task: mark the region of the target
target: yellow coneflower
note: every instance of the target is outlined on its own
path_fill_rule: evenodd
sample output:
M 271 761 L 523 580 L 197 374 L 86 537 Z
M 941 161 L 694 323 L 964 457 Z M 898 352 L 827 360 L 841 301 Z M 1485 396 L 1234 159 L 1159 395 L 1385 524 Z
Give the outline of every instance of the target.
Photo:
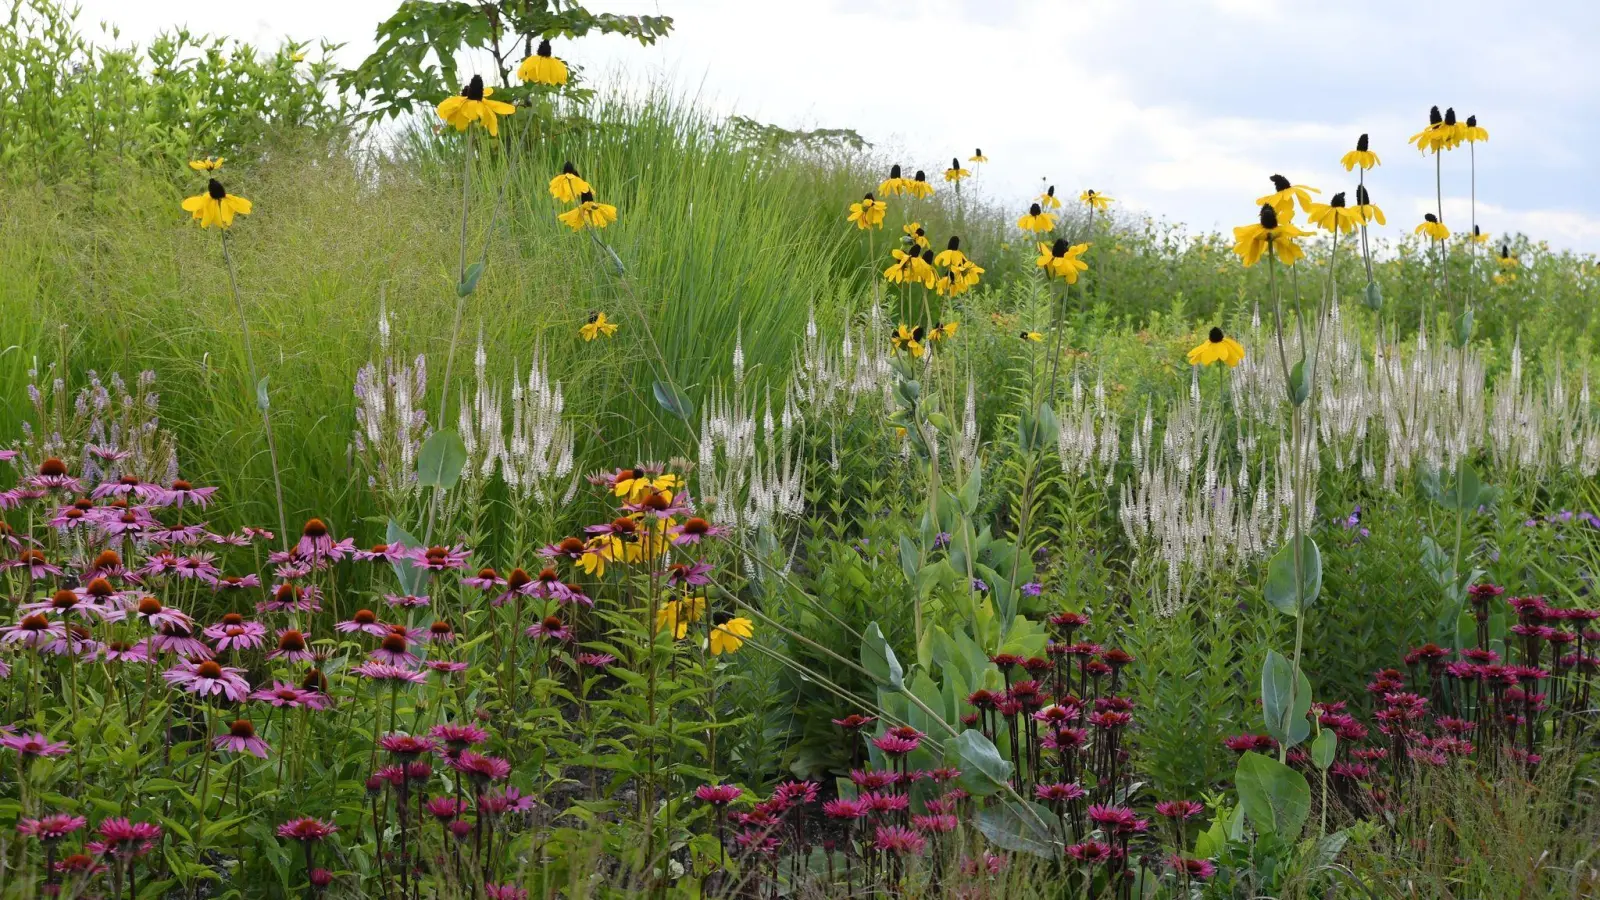
M 1071 245 L 1065 238 L 1055 240 L 1054 245 L 1047 245 L 1041 242 L 1037 246 L 1039 255 L 1036 259 L 1036 267 L 1043 269 L 1049 278 L 1061 278 L 1068 284 L 1074 284 L 1077 280 L 1079 273 L 1087 270 L 1087 263 L 1078 257 L 1088 249 L 1088 243 Z
M 192 218 L 200 221 L 202 228 L 209 228 L 212 224 L 224 229 L 231 226 L 235 215 L 249 215 L 252 211 L 252 203 L 244 198 L 229 194 L 218 180 L 211 178 L 208 183 L 207 193 L 186 198 L 182 203 L 182 208 L 192 213 Z
M 1432 213 L 1427 213 L 1424 218 L 1424 222 L 1420 224 L 1414 229 L 1414 233 L 1425 235 L 1433 240 L 1444 241 L 1450 237 L 1450 230 Z
M 920 223 L 913 222 L 903 225 L 904 241 L 909 245 L 915 245 L 919 250 L 931 248 L 931 243 Z
M 1294 185 L 1286 178 L 1276 173 L 1269 177 L 1276 191 L 1255 200 L 1258 205 L 1270 205 L 1275 209 L 1280 219 L 1286 222 L 1292 220 L 1297 200 L 1301 207 L 1309 212 L 1312 201 L 1311 194 L 1321 192 L 1317 189 L 1302 185 Z
M 576 202 L 581 195 L 592 190 L 591 185 L 579 175 L 572 163 L 569 161 L 564 163 L 561 173 L 551 179 L 549 186 L 550 193 L 557 200 L 564 203 Z
M 475 75 L 460 94 L 448 98 L 439 104 L 437 112 L 441 119 L 453 126 L 459 131 L 463 131 L 474 122 L 481 123 L 493 137 L 498 134 L 498 116 L 514 114 L 515 107 L 502 101 L 492 100 L 493 88 L 485 86 L 481 77 Z
M 934 192 L 932 184 L 927 181 L 924 170 L 917 170 L 912 179 L 907 182 L 907 191 L 914 197 L 920 199 L 931 196 Z
M 1460 133 L 1461 140 L 1468 143 L 1486 142 L 1490 137 L 1486 129 L 1478 125 L 1475 115 L 1467 117 Z
M 891 252 L 896 262 L 884 270 L 884 277 L 892 283 L 901 284 L 921 283 L 929 289 L 934 288 L 935 274 L 929 262 L 924 260 L 923 256 L 915 251 L 909 252 L 896 249 Z
M 189 161 L 188 166 L 193 170 L 205 172 L 214 172 L 222 167 L 225 159 L 221 157 L 208 157 L 204 159 Z
M 1055 227 L 1055 215 L 1043 211 L 1040 204 L 1033 203 L 1026 214 L 1019 218 L 1017 222 L 1018 227 L 1030 232 L 1039 233 L 1050 231 Z
M 1379 226 L 1386 225 L 1386 219 L 1381 208 L 1372 203 L 1369 192 L 1364 185 L 1357 188 L 1357 204 L 1355 208 L 1365 222 L 1375 221 Z
M 522 82 L 549 85 L 563 85 L 568 82 L 569 74 L 567 65 L 560 59 L 552 56 L 550 40 L 541 40 L 535 53 L 524 59 L 517 69 L 517 76 Z
M 960 249 L 960 241 L 958 236 L 952 236 L 947 243 L 947 248 L 936 255 L 933 261 L 935 265 L 943 267 L 954 267 L 963 264 L 967 259 L 965 255 Z
M 1038 343 L 1043 341 L 1043 337 L 1042 333 L 1035 331 L 1023 331 L 1019 333 L 1019 338 L 1026 342 Z
M 1347 171 L 1351 171 L 1358 166 L 1364 170 L 1368 170 L 1374 168 L 1380 164 L 1378 156 L 1369 149 L 1369 134 L 1363 133 L 1358 138 L 1355 149 L 1344 154 L 1341 159 L 1341 163 Z
M 1482 231 L 1476 223 L 1473 227 L 1472 232 L 1467 238 L 1468 241 L 1480 245 L 1489 243 L 1490 239 L 1490 235 Z
M 965 178 L 970 177 L 971 172 L 961 166 L 957 158 L 952 158 L 950 167 L 944 173 L 944 178 L 946 182 L 957 183 Z
M 1465 137 L 1465 125 L 1457 120 L 1455 111 L 1452 107 L 1446 109 L 1443 118 L 1442 126 L 1447 149 L 1453 149 L 1461 144 Z
M 974 269 L 980 272 L 984 270 L 968 263 L 961 266 L 953 267 L 938 276 L 934 285 L 935 292 L 941 297 L 956 297 L 966 292 L 976 282 L 976 275 L 972 276 L 971 282 L 968 276 L 969 269 Z
M 558 220 L 569 226 L 574 231 L 580 231 L 587 227 L 603 228 L 617 220 L 617 211 L 614 205 L 596 202 L 591 192 L 585 191 L 578 196 L 579 204 L 572 209 L 558 215 Z
M 903 177 L 901 167 L 896 164 L 891 167 L 890 176 L 879 185 L 878 192 L 886 196 L 895 196 L 908 193 L 910 189 L 908 180 Z
M 1307 208 L 1308 219 L 1311 224 L 1325 230 L 1348 233 L 1354 230 L 1364 220 L 1359 208 L 1345 206 L 1345 194 L 1340 192 L 1333 195 L 1329 204 L 1313 203 Z
M 1235 243 L 1232 251 L 1240 257 L 1245 266 L 1253 266 L 1266 254 L 1283 263 L 1291 263 L 1305 257 L 1305 252 L 1295 241 L 1310 234 L 1287 222 L 1280 223 L 1274 206 L 1265 203 L 1260 207 L 1259 222 L 1233 228 Z
M 618 325 L 608 320 L 604 312 L 590 313 L 585 325 L 580 328 L 580 335 L 585 342 L 592 341 L 598 337 L 611 338 L 618 329 Z
M 977 286 L 982 275 L 987 271 L 969 258 L 963 264 L 954 269 L 962 278 L 965 282 L 964 290 Z
M 750 619 L 741 617 L 726 618 L 712 628 L 708 640 L 708 648 L 713 657 L 737 651 L 745 641 L 753 637 L 753 624 Z
M 1437 106 L 1432 106 L 1429 113 L 1429 124 L 1416 134 L 1408 138 L 1408 143 L 1415 145 L 1421 153 L 1433 152 L 1437 153 L 1455 146 L 1451 139 L 1454 131 L 1453 122 L 1448 127 Z
M 916 359 L 924 355 L 925 349 L 923 342 L 924 333 L 921 326 L 912 327 L 905 323 L 901 323 L 891 334 L 891 344 L 894 350 L 907 352 Z
M 1519 260 L 1517 256 L 1510 251 L 1508 244 L 1503 244 L 1497 259 L 1498 264 L 1503 268 L 1516 268 L 1519 264 Z
M 1244 359 L 1245 351 L 1242 345 L 1234 339 L 1225 335 L 1220 327 L 1212 327 L 1209 332 L 1208 339 L 1189 351 L 1186 358 L 1190 364 L 1204 366 L 1220 362 L 1231 368 L 1238 366 Z
M 955 337 L 961 324 L 957 321 L 953 321 L 941 324 L 938 329 L 942 334 L 943 339 L 947 340 Z
M 976 148 L 973 155 L 969 159 L 970 162 L 979 163 L 984 163 L 988 161 L 988 159 L 980 148 Z
M 1041 194 L 1037 199 L 1042 208 L 1049 209 L 1057 209 L 1061 208 L 1061 203 L 1055 194 L 1055 185 L 1050 185 L 1045 193 Z
M 860 202 L 850 204 L 850 214 L 847 221 L 854 223 L 859 230 L 865 230 L 871 227 L 882 228 L 887 207 L 885 202 L 876 200 L 873 194 L 868 191 Z
M 1104 195 L 1092 189 L 1087 189 L 1079 195 L 1079 200 L 1087 204 L 1092 210 L 1101 211 L 1107 211 L 1114 199 Z

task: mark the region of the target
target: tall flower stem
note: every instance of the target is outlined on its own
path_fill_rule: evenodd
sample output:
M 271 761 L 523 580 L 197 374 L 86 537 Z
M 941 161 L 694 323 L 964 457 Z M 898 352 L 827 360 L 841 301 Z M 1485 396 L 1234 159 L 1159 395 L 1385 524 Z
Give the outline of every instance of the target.
M 468 243 L 468 222 L 470 206 L 471 167 L 474 129 L 468 128 L 466 134 L 463 155 L 462 188 L 462 210 L 459 243 L 458 286 L 465 281 L 467 265 Z M 441 390 L 439 411 L 436 425 L 441 428 L 445 424 L 449 398 L 450 380 L 466 297 L 460 293 L 459 286 Z
M 229 279 L 231 294 L 237 311 L 251 384 L 255 386 L 258 392 L 257 403 L 262 415 L 264 431 L 272 469 L 279 526 L 279 536 L 282 546 L 287 550 L 289 538 L 287 528 L 280 468 L 270 416 L 270 404 L 263 402 L 266 396 L 255 361 L 249 327 L 239 289 L 234 265 L 231 257 L 229 233 L 224 228 L 221 232 L 221 247 Z

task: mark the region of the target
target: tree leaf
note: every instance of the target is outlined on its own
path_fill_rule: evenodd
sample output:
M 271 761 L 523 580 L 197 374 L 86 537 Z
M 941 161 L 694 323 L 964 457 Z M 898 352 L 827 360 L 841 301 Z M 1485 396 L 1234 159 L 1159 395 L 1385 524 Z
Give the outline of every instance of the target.
M 1320 552 L 1314 540 L 1308 534 L 1300 539 L 1303 572 L 1300 580 L 1301 588 L 1300 596 L 1295 595 L 1294 542 L 1293 537 L 1274 555 L 1269 563 L 1264 592 L 1266 601 L 1285 615 L 1297 616 L 1318 598 L 1322 581 Z
M 1308 716 L 1311 700 L 1311 687 L 1303 671 L 1296 673 L 1291 662 L 1274 650 L 1269 650 L 1264 663 L 1261 678 L 1261 695 L 1263 719 L 1268 733 L 1286 747 L 1293 747 L 1309 737 L 1310 725 Z
M 668 383 L 661 381 L 654 381 L 652 388 L 653 396 L 663 408 L 687 422 L 691 419 L 694 409 L 693 403 L 684 393 Z
M 895 691 L 903 690 L 903 669 L 885 638 L 878 624 L 873 621 L 866 629 L 860 653 L 862 665 L 871 675 L 880 688 Z
M 424 442 L 418 454 L 418 484 L 423 487 L 433 487 L 443 490 L 449 490 L 457 484 L 467 459 L 467 451 L 460 437 L 454 430 L 444 429 L 434 433 Z
M 1253 752 L 1246 752 L 1240 758 L 1236 772 L 1235 782 L 1245 814 L 1259 832 L 1275 834 L 1289 844 L 1297 840 L 1309 813 L 1311 796 L 1308 782 L 1303 775 L 1273 758 Z
M 950 742 L 947 754 L 954 753 L 961 773 L 959 780 L 962 787 L 974 796 L 987 796 L 1007 787 L 1012 770 L 1011 763 L 1002 758 L 995 744 L 977 730 L 967 729 Z
M 1059 846 L 1047 824 L 1056 818 L 1055 814 L 1035 803 L 1009 799 L 1000 803 L 988 806 L 980 812 L 977 818 L 977 828 L 990 842 L 1003 849 L 1014 852 L 1022 852 L 1047 858 L 1059 855 Z

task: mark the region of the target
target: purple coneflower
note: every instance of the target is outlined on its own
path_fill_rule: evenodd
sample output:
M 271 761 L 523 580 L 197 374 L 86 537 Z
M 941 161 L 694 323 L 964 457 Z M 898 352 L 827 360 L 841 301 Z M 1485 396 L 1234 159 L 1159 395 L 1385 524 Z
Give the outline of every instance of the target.
M 158 653 L 170 653 L 186 659 L 200 658 L 208 659 L 215 654 L 210 647 L 193 636 L 192 630 L 186 625 L 180 623 L 168 622 L 158 626 L 156 633 L 147 638 L 148 650 Z
M 684 563 L 671 564 L 665 573 L 658 573 L 665 575 L 669 585 L 676 588 L 708 585 L 710 581 L 708 574 L 712 569 L 711 565 L 702 561 L 698 561 L 692 564 Z
M 471 751 L 466 751 L 448 760 L 450 766 L 470 779 L 481 788 L 491 780 L 501 780 L 508 776 L 511 768 L 510 763 L 497 757 L 488 756 Z
M 486 900 L 528 900 L 529 894 L 527 890 L 510 884 L 501 884 L 485 883 L 484 890 Z
M 279 629 L 277 649 L 267 654 L 266 660 L 283 659 L 293 662 L 308 662 L 312 660 L 313 656 L 308 647 L 308 635 L 296 629 Z
M 489 732 L 473 724 L 445 723 L 433 727 L 429 733 L 430 737 L 444 743 L 451 752 L 459 752 L 484 742 L 489 738 Z
M 464 671 L 468 668 L 468 664 L 460 661 L 444 660 L 428 660 L 425 664 L 426 668 L 442 674 L 449 674 L 458 673 Z
M 50 576 L 62 576 L 62 569 L 50 563 L 42 552 L 36 549 L 29 548 L 21 550 L 15 558 L 0 562 L 0 570 L 7 570 L 17 568 L 26 569 L 30 579 L 40 580 Z
M 24 759 L 37 757 L 52 758 L 63 756 L 69 752 L 69 745 L 64 742 L 50 741 L 43 733 L 31 733 L 0 736 L 0 748 L 10 749 L 16 752 Z
M 386 735 L 380 739 L 380 747 L 403 762 L 409 762 L 437 749 L 436 743 L 430 738 L 395 733 Z
M 442 823 L 455 819 L 464 811 L 464 804 L 449 796 L 436 796 L 429 799 L 424 808 L 427 813 Z
M 1157 803 L 1155 808 L 1158 815 L 1166 818 L 1180 821 L 1189 819 L 1203 812 L 1205 807 L 1200 802 L 1189 800 L 1174 800 Z
M 216 650 L 220 652 L 257 649 L 265 644 L 266 628 L 261 623 L 245 620 L 239 613 L 226 613 L 219 623 L 209 626 L 203 631 L 203 635 L 214 642 Z
M 142 855 L 150 851 L 163 834 L 162 828 L 154 823 L 140 822 L 135 823 L 124 817 L 103 819 L 96 828 L 102 840 L 101 845 L 109 855 L 127 855 L 130 851 L 135 855 Z
M 1167 859 L 1168 866 L 1172 868 L 1174 872 L 1194 881 L 1203 881 L 1215 876 L 1216 866 L 1210 860 L 1187 858 L 1175 854 Z
M 289 682 L 275 681 L 270 687 L 260 688 L 248 695 L 248 699 L 267 703 L 274 707 L 298 708 L 302 706 L 318 710 L 325 709 L 327 705 L 327 696 L 314 691 L 303 690 Z
M 214 739 L 213 746 L 219 750 L 228 750 L 238 753 L 248 753 L 262 759 L 267 758 L 269 749 L 267 743 L 257 735 L 251 721 L 240 719 L 231 723 L 228 733 Z
M 296 840 L 304 842 L 320 842 L 338 831 L 338 826 L 308 816 L 291 820 L 279 826 L 276 833 L 279 838 Z
M 396 666 L 415 667 L 420 659 L 409 651 L 409 641 L 405 634 L 391 630 L 383 638 L 379 646 L 371 652 L 371 658 L 381 663 Z
M 576 661 L 580 666 L 598 669 L 604 669 L 615 663 L 617 659 L 611 654 L 596 652 L 585 652 L 577 654 Z
M 24 836 L 33 837 L 45 843 L 53 843 L 85 827 L 88 821 L 83 817 L 60 814 L 54 814 L 35 818 L 22 818 L 17 825 L 17 831 Z
M 525 629 L 526 636 L 537 638 L 545 638 L 558 641 L 565 641 L 571 638 L 571 632 L 567 625 L 557 616 L 551 615 Z
M 206 508 L 210 503 L 218 487 L 195 487 L 185 480 L 177 478 L 161 496 L 159 501 L 160 505 L 180 508 L 189 505 Z
M 143 482 L 135 476 L 126 475 L 114 482 L 106 482 L 96 486 L 90 494 L 91 499 L 103 499 L 108 497 L 144 501 L 159 497 L 163 489 L 158 485 Z
M 735 785 L 723 784 L 708 784 L 697 787 L 695 794 L 698 799 L 715 807 L 721 807 L 733 802 L 742 796 L 742 789 Z
M 221 695 L 235 702 L 242 702 L 250 692 L 249 685 L 243 676 L 243 669 L 222 666 L 213 660 L 197 662 L 182 662 L 161 674 L 169 684 L 200 696 Z
M 374 545 L 370 550 L 354 550 L 351 557 L 357 561 L 367 561 L 393 563 L 408 557 L 410 553 L 410 549 L 399 543 L 382 543 Z
M 1114 852 L 1110 846 L 1102 842 L 1091 840 L 1072 845 L 1066 848 L 1067 855 L 1077 861 L 1091 865 L 1104 863 L 1113 858 Z
M 441 620 L 436 620 L 430 626 L 424 639 L 434 644 L 446 644 L 453 643 L 456 638 L 456 633 L 449 621 Z
M 337 561 L 354 551 L 353 539 L 336 542 L 331 536 L 327 526 L 320 518 L 311 518 L 304 524 L 301 538 L 294 548 L 296 553 L 315 562 L 328 561 Z
M 722 537 L 725 533 L 725 529 L 710 523 L 705 519 L 700 517 L 690 517 L 670 531 L 672 544 L 679 546 L 695 545 L 708 538 Z
M 505 580 L 500 578 L 495 569 L 488 567 L 483 567 L 475 575 L 462 578 L 463 585 L 486 592 L 492 591 L 506 584 Z
M 40 649 L 62 637 L 65 632 L 65 625 L 60 622 L 52 621 L 44 613 L 34 613 L 25 616 L 15 624 L 0 628 L 0 644 L 17 644 L 30 649 Z
M 424 549 L 418 548 L 410 552 L 413 566 L 437 572 L 465 568 L 470 551 L 463 546 L 446 547 L 437 545 Z

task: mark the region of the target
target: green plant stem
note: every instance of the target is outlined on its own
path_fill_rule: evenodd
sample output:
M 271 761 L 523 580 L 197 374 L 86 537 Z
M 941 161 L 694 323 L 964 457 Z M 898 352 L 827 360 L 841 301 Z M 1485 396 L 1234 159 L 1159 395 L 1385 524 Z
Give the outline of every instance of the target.
M 234 265 L 231 258 L 228 232 L 224 228 L 221 232 L 221 247 L 228 275 L 231 292 L 239 319 L 243 345 L 250 377 L 250 383 L 260 393 L 256 400 L 262 415 L 263 425 L 272 469 L 279 526 L 279 539 L 283 548 L 287 549 L 289 540 L 283 495 L 282 480 L 270 414 L 270 404 L 262 402 L 265 398 L 265 393 L 255 361 L 248 323 L 238 285 Z

